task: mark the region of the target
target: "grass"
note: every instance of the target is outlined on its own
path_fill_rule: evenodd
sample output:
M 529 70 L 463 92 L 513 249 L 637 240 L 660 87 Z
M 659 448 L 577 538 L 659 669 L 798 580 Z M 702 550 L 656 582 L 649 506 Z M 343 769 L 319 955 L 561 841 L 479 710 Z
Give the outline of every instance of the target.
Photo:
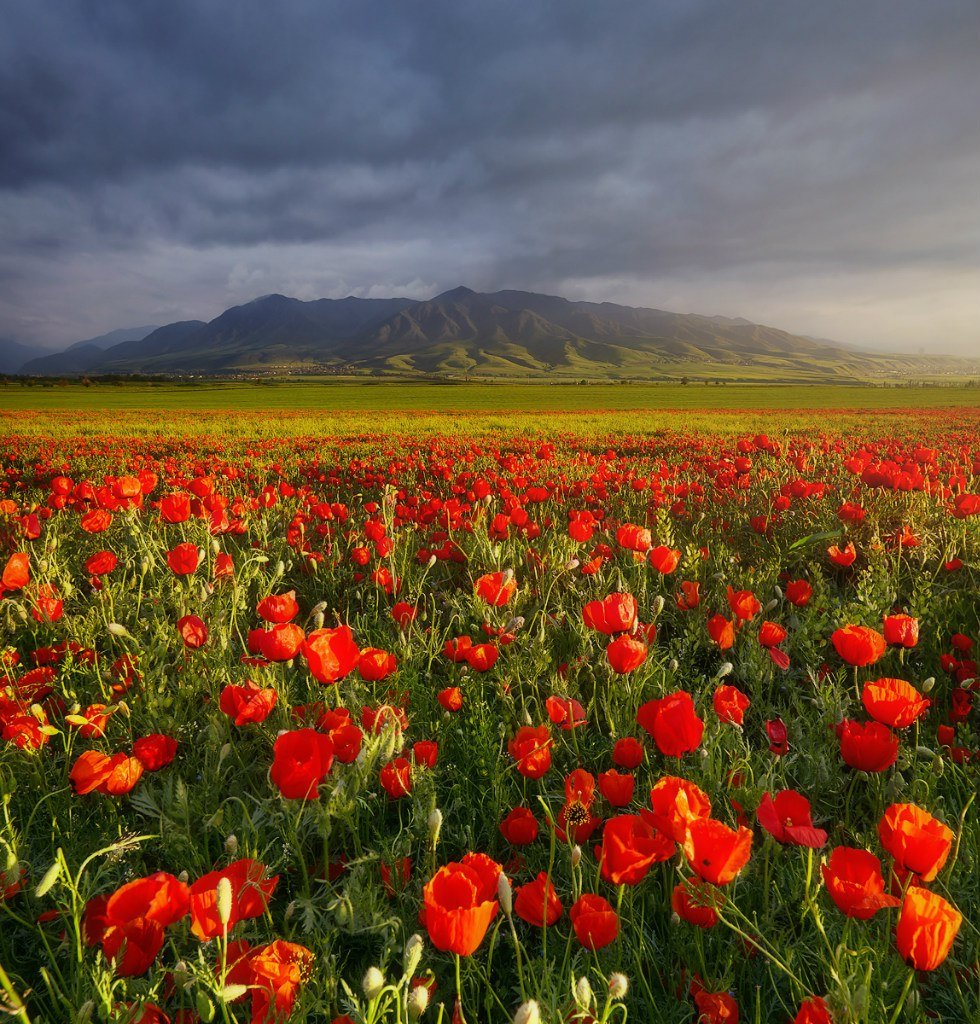
M 178 383 L 71 384 L 43 387 L 14 384 L 0 385 L 0 411 L 47 410 L 319 410 L 335 412 L 462 411 L 545 411 L 747 409 L 799 410 L 832 409 L 924 409 L 980 407 L 980 387 L 883 387 L 852 385 L 752 384 L 725 385 L 535 384 L 360 382 L 304 381 L 218 382 Z

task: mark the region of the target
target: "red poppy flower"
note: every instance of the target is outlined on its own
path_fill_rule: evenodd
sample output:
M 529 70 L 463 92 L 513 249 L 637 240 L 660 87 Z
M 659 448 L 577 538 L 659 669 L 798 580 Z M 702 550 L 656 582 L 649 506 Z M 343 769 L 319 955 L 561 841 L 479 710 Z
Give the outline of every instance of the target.
M 844 661 L 853 666 L 861 667 L 876 663 L 886 651 L 886 644 L 883 636 L 869 627 L 854 625 L 848 625 L 832 633 L 831 640 L 838 654 Z
M 618 767 L 630 770 L 636 768 L 643 762 L 644 750 L 642 743 L 634 737 L 625 737 L 615 742 L 611 758 Z
M 13 591 L 21 589 L 30 582 L 30 562 L 29 555 L 24 552 L 16 552 L 9 557 L 0 579 L 0 594 L 4 591 Z
M 614 807 L 625 807 L 632 801 L 635 787 L 635 777 L 629 774 L 622 774 L 612 768 L 599 774 L 597 778 L 599 790 L 606 801 Z
M 885 726 L 875 721 L 863 723 L 852 720 L 845 720 L 838 727 L 838 732 L 841 757 L 850 767 L 870 773 L 885 771 L 894 764 L 897 759 L 900 742 L 898 736 Z
M 690 827 L 695 821 L 711 816 L 711 803 L 709 797 L 694 783 L 680 777 L 666 776 L 658 781 L 651 791 L 650 800 L 652 811 L 649 818 L 654 827 L 677 843 L 685 843 Z
M 873 719 L 892 728 L 905 728 L 912 724 L 924 713 L 931 703 L 912 684 L 900 679 L 882 678 L 864 684 L 862 695 L 863 704 Z
M 429 768 L 434 768 L 437 762 L 438 756 L 438 745 L 435 741 L 425 740 L 421 740 L 414 743 L 412 749 L 412 760 L 418 766 L 423 766 Z
M 377 681 L 385 679 L 397 670 L 397 662 L 393 654 L 376 648 L 367 648 L 361 651 L 357 663 L 357 670 L 362 679 L 366 681 Z
M 625 549 L 638 552 L 647 552 L 652 546 L 652 536 L 650 530 L 635 524 L 626 523 L 620 526 L 616 533 L 616 542 Z
M 599 895 L 585 893 L 572 906 L 569 913 L 575 935 L 582 946 L 592 950 L 603 948 L 613 942 L 619 934 L 619 918 L 609 902 Z
M 663 544 L 650 550 L 647 557 L 650 565 L 663 575 L 671 574 L 676 570 L 681 558 L 681 551 L 669 548 Z
M 813 996 L 803 1001 L 792 1024 L 833 1024 L 828 1005 L 824 999 L 818 996 Z
M 461 956 L 469 956 L 478 948 L 499 908 L 497 899 L 498 881 L 502 870 L 501 865 L 482 853 L 467 853 L 461 862 L 452 862 L 439 869 L 423 890 L 423 922 L 435 947 L 441 951 L 454 953 Z
M 539 831 L 539 825 L 531 810 L 525 807 L 516 807 L 509 812 L 500 825 L 500 831 L 509 844 L 516 846 L 523 846 L 531 844 L 537 838 Z
M 724 905 L 725 897 L 721 891 L 696 876 L 676 884 L 672 892 L 671 901 L 672 910 L 684 921 L 703 929 L 709 929 L 715 926 L 719 920 L 717 909 Z
M 828 557 L 833 564 L 839 567 L 847 568 L 854 564 L 857 558 L 857 550 L 852 542 L 848 542 L 843 549 L 836 545 L 831 546 L 827 550 Z
M 788 634 L 787 630 L 782 626 L 777 623 L 766 620 L 761 625 L 759 629 L 758 639 L 761 646 L 769 648 L 777 646 L 785 640 Z
M 869 919 L 881 908 L 898 906 L 900 901 L 885 892 L 880 861 L 867 850 L 848 847 L 837 847 L 832 850 L 828 861 L 821 869 L 825 886 L 832 900 L 846 916 L 864 920 Z
M 302 644 L 301 651 L 314 678 L 324 685 L 330 685 L 344 678 L 357 664 L 361 654 L 348 625 L 333 628 L 315 630 L 308 635 Z
M 514 911 L 523 921 L 540 928 L 553 926 L 561 917 L 564 909 L 555 889 L 546 872 L 540 872 L 535 880 L 516 889 L 514 896 Z
M 683 848 L 689 864 L 702 879 L 717 885 L 723 885 L 732 881 L 749 860 L 752 842 L 752 831 L 740 826 L 737 832 L 717 820 L 705 817 L 697 819 L 690 824 Z
M 659 832 L 645 819 L 639 815 L 621 815 L 610 819 L 604 824 L 602 844 L 596 854 L 601 863 L 601 873 L 603 878 L 615 885 L 636 885 L 645 878 L 653 864 L 671 859 L 675 852 L 674 842 L 667 836 Z
M 276 1024 L 287 1019 L 292 1012 L 301 987 L 311 974 L 314 955 L 309 949 L 297 944 L 278 939 L 265 946 L 252 950 L 248 957 L 248 977 L 247 984 L 252 996 L 252 1024 Z
M 451 712 L 457 712 L 461 709 L 463 701 L 462 692 L 458 687 L 446 687 L 437 694 L 437 700 L 444 709 Z
M 292 661 L 301 650 L 305 655 L 306 639 L 303 629 L 294 623 L 273 624 L 269 630 L 256 630 L 259 647 L 259 652 L 268 660 L 274 662 Z
M 663 698 L 650 701 L 642 705 L 637 712 L 637 722 L 654 740 L 660 752 L 667 756 L 679 757 L 696 749 L 700 744 L 704 729 L 704 722 L 697 716 L 693 700 L 687 691 L 680 690 Z
M 550 720 L 564 731 L 568 731 L 586 724 L 585 710 L 579 701 L 573 699 L 554 696 L 549 696 L 544 703 Z
M 676 594 L 676 605 L 681 610 L 692 610 L 700 605 L 700 582 L 681 581 L 681 591 Z
M 509 603 L 517 589 L 517 585 L 512 572 L 493 572 L 479 577 L 474 584 L 474 591 L 477 596 L 492 607 L 502 607 Z
M 197 546 L 188 542 L 177 545 L 167 553 L 167 561 L 171 570 L 175 575 L 182 576 L 194 573 L 198 567 L 201 559 L 201 553 Z
M 90 574 L 102 576 L 110 573 L 118 566 L 118 558 L 112 551 L 99 551 L 88 557 L 85 562 L 86 569 Z
M 746 694 L 734 686 L 722 684 L 717 687 L 713 695 L 713 708 L 719 720 L 738 726 L 742 726 L 744 719 L 744 714 L 750 705 L 750 701 Z
M 269 595 L 259 601 L 256 607 L 257 614 L 268 622 L 278 624 L 290 622 L 299 612 L 299 606 L 295 598 L 295 590 L 290 591 L 277 595 Z
M 536 779 L 542 777 L 551 768 L 551 748 L 552 742 L 547 725 L 537 727 L 525 726 L 520 728 L 515 736 L 508 742 L 508 751 L 517 763 L 517 770 L 526 777 Z
M 795 580 L 787 583 L 785 589 L 785 594 L 788 601 L 798 607 L 805 607 L 809 602 L 813 593 L 813 588 L 806 580 Z
M 474 671 L 485 672 L 492 668 L 499 658 L 499 649 L 495 644 L 487 644 L 471 645 L 465 650 L 464 657 L 467 663 Z
M 827 841 L 827 833 L 813 826 L 810 802 L 805 797 L 793 790 L 782 790 L 773 797 L 766 791 L 757 810 L 757 817 L 760 824 L 780 843 L 815 848 L 821 848 Z
M 918 644 L 919 626 L 918 619 L 905 614 L 896 614 L 883 616 L 883 632 L 886 642 L 890 645 L 912 648 Z
M 610 642 L 605 650 L 608 662 L 614 671 L 619 674 L 626 674 L 633 671 L 644 663 L 647 657 L 648 646 L 638 639 L 627 634 L 622 634 Z
M 635 597 L 626 593 L 614 593 L 600 600 L 587 603 L 582 610 L 583 620 L 586 626 L 606 635 L 631 631 L 637 620 L 638 605 Z
M 716 614 L 707 620 L 706 627 L 709 637 L 722 650 L 728 650 L 734 646 L 734 621 L 726 619 L 722 614 Z
M 941 965 L 947 957 L 961 925 L 963 918 L 959 911 L 941 896 L 920 887 L 910 886 L 905 894 L 896 928 L 896 945 L 901 956 L 913 969 L 921 971 L 932 971 Z
M 733 615 L 740 620 L 748 621 L 761 611 L 761 604 L 755 595 L 751 590 L 744 590 L 736 591 L 729 585 L 726 592 L 728 603 Z
M 229 931 L 240 921 L 261 916 L 265 913 L 269 900 L 277 887 L 279 876 L 266 877 L 266 867 L 259 861 L 246 858 L 233 862 L 226 867 L 206 874 L 197 880 L 189 889 L 189 904 L 192 931 L 197 938 L 204 941 L 223 934 L 223 927 L 218 906 L 218 886 L 222 878 L 228 879 L 231 886 L 232 902 L 227 926 Z
M 145 770 L 152 772 L 160 770 L 170 764 L 175 758 L 178 746 L 175 738 L 162 734 L 151 734 L 133 741 L 133 754 L 139 761 Z
M 407 630 L 415 620 L 418 614 L 418 608 L 405 602 L 398 602 L 391 608 L 391 617 L 401 630 Z
M 950 852 L 954 834 L 946 825 L 921 808 L 913 804 L 895 803 L 887 809 L 878 824 L 878 833 L 883 847 L 900 867 L 917 875 L 922 882 L 933 881 L 946 862 Z
M 333 745 L 330 738 L 310 728 L 282 733 L 274 743 L 274 756 L 271 772 L 272 781 L 286 799 L 314 799 L 317 788 L 329 772 L 333 761 Z
M 724 992 L 713 993 L 701 989 L 693 993 L 694 1001 L 698 1011 L 698 1024 L 738 1024 L 739 1016 L 737 1003 L 732 996 Z
M 236 726 L 264 722 L 277 702 L 277 691 L 273 688 L 263 688 L 251 680 L 246 680 L 244 685 L 228 684 L 222 689 L 219 700 L 220 710 L 229 717 Z
M 778 756 L 785 756 L 788 752 L 789 748 L 788 739 L 788 732 L 785 723 L 779 718 L 765 722 L 765 728 L 770 745 L 769 750 Z
M 410 794 L 412 790 L 411 773 L 411 763 L 407 758 L 399 757 L 384 765 L 381 769 L 379 779 L 382 787 L 391 799 L 399 799 Z

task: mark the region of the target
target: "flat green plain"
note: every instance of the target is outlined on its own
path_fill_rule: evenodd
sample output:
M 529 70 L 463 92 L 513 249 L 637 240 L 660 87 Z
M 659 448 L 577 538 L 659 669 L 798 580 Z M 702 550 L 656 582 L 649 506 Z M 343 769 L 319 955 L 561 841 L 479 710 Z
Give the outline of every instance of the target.
M 327 412 L 550 412 L 687 409 L 711 410 L 927 409 L 980 407 L 980 386 L 894 386 L 776 384 L 572 384 L 345 382 L 291 380 L 263 382 L 150 383 L 22 385 L 0 384 L 0 411 L 57 410 L 101 411 L 116 410 L 213 410 L 217 411 L 316 410 Z

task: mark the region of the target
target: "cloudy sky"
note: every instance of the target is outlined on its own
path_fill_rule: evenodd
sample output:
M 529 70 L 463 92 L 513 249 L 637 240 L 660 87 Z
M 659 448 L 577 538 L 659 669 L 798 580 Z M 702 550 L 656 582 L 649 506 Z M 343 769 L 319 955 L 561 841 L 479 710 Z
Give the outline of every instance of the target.
M 122 326 L 214 317 L 226 307 L 275 290 L 303 298 L 346 295 L 426 297 L 461 283 L 480 290 L 511 287 L 688 312 L 741 316 L 802 333 L 895 349 L 975 353 L 980 346 L 980 6 L 977 0 L 715 0 L 413 0 L 99 0 L 0 0 L 0 337 L 58 346 Z

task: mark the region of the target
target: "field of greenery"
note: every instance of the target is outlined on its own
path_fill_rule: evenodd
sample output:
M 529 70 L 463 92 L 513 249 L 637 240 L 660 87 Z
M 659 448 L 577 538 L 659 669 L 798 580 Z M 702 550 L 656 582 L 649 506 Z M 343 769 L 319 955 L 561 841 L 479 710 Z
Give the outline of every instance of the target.
M 0 401 L 4 472 L 0 487 L 0 1008 L 14 1021 L 122 1024 L 560 1022 L 879 1024 L 980 1021 L 980 824 L 978 820 L 980 585 L 980 414 L 976 408 L 868 409 L 806 394 L 795 409 L 713 412 L 667 404 L 497 404 L 386 407 L 272 403 L 269 414 L 227 399 L 155 413 L 153 400 L 94 415 L 81 404 Z

